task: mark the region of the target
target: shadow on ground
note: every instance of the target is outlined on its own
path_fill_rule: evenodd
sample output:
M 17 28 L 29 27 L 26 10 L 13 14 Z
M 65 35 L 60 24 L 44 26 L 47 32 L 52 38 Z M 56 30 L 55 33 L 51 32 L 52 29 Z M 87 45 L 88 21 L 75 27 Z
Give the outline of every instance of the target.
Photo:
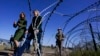
M 2 55 L 3 56 L 8 56 L 8 53 L 6 52 L 0 52 L 0 56 Z

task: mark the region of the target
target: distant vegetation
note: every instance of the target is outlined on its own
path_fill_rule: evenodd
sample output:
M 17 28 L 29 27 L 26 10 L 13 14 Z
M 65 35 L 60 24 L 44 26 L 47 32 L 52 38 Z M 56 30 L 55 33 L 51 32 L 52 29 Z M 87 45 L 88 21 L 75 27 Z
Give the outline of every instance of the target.
M 75 51 L 69 54 L 71 55 L 68 56 L 100 56 L 100 51 L 94 52 L 96 51 L 91 51 L 87 50 L 89 51 L 85 50 L 83 51 Z

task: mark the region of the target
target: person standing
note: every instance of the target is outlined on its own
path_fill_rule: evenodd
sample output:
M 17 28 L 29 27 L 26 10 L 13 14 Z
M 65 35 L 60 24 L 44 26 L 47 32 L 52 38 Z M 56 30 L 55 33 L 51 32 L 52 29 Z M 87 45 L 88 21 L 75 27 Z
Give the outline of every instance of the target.
M 25 34 L 27 23 L 27 19 L 26 21 L 24 12 L 21 12 L 19 16 L 19 19 L 16 23 L 15 21 L 13 25 L 16 29 L 17 26 L 17 29 L 14 35 L 14 45 L 15 43 L 14 50 L 14 54 L 16 51 L 19 46 L 19 40 L 20 42 L 23 38 Z
M 14 50 L 14 38 L 12 34 L 10 38 L 11 50 Z
M 58 51 L 60 55 L 61 56 L 62 43 L 62 42 L 64 39 L 64 35 L 61 28 L 60 27 L 57 31 L 55 38 L 56 38 L 56 46 L 58 47 Z

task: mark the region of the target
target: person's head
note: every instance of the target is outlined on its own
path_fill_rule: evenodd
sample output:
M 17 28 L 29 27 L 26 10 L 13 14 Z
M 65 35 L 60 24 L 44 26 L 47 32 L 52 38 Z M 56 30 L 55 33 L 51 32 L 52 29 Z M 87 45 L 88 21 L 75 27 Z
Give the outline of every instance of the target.
M 38 10 L 34 10 L 33 12 L 34 16 L 37 16 L 35 17 L 39 16 L 39 11 Z
M 13 35 L 10 36 L 13 37 Z
M 61 33 L 62 31 L 62 29 L 60 28 L 58 28 L 58 33 Z
M 21 12 L 20 15 L 20 19 L 25 19 L 25 16 L 24 12 Z

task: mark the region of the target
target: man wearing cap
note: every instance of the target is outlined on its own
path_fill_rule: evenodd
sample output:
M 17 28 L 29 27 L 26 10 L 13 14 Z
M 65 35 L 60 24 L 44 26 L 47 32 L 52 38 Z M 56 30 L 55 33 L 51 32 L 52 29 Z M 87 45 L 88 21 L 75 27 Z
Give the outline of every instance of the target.
M 62 46 L 62 42 L 64 39 L 64 35 L 61 28 L 59 28 L 57 29 L 58 33 L 57 31 L 55 38 L 56 38 L 56 46 L 58 47 L 58 51 L 61 51 Z

